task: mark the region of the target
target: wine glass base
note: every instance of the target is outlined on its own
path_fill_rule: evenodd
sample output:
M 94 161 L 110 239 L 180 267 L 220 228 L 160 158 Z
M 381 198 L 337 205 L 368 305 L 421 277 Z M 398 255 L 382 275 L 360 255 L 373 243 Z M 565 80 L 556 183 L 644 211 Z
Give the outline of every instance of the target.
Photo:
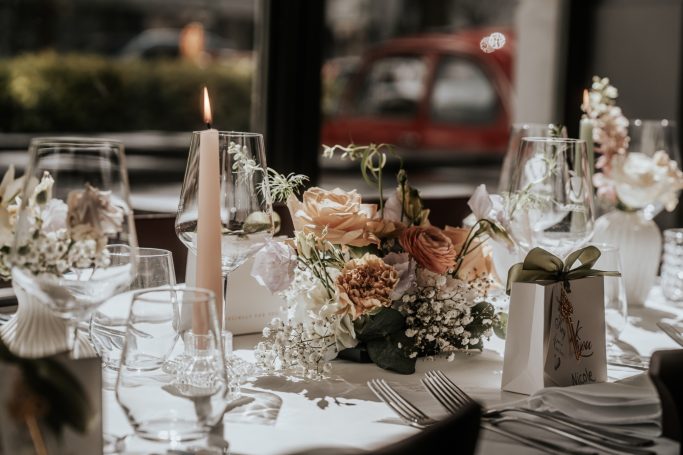
M 187 442 L 164 442 L 152 441 L 133 434 L 116 439 L 116 443 L 112 452 L 105 451 L 104 453 L 118 454 L 123 455 L 146 455 L 151 453 L 168 454 L 176 454 L 174 453 L 205 455 L 220 455 L 228 453 L 229 444 L 224 440 L 218 441 L 214 441 L 212 435 L 206 436 L 198 440 Z

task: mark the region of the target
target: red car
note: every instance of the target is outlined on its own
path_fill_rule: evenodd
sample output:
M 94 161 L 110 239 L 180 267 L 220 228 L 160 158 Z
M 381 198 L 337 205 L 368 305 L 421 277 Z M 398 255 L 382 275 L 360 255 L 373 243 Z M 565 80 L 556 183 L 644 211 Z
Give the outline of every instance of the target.
M 477 29 L 452 34 L 424 35 L 396 39 L 388 41 L 366 53 L 354 74 L 349 78 L 338 104 L 338 111 L 324 122 L 322 134 L 323 144 L 357 143 L 394 143 L 408 158 L 457 158 L 491 156 L 502 156 L 506 149 L 511 118 L 513 44 L 509 30 L 491 29 Z M 507 39 L 504 47 L 491 53 L 484 53 L 480 48 L 480 41 L 494 31 L 503 32 Z

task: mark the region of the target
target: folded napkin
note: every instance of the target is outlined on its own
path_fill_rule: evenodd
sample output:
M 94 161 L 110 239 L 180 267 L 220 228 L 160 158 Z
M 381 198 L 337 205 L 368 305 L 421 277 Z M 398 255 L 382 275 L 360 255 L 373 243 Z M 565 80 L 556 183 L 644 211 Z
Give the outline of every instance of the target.
M 635 425 L 642 426 L 643 431 L 657 435 L 661 432 L 661 410 L 660 401 L 656 390 L 646 375 L 639 375 L 623 382 L 611 383 L 598 383 L 567 387 L 551 387 L 540 390 L 528 398 L 525 403 L 528 408 L 541 411 L 559 412 L 573 418 L 578 422 L 615 425 Z

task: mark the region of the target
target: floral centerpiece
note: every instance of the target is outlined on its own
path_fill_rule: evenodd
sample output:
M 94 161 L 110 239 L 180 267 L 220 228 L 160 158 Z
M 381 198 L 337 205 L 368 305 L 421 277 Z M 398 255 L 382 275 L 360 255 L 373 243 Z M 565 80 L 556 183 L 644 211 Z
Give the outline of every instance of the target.
M 503 337 L 506 318 L 494 308 L 489 293 L 495 281 L 490 250 L 484 242 L 493 235 L 510 242 L 506 232 L 498 222 L 487 218 L 478 218 L 471 228 L 450 227 L 440 228 L 429 224 L 429 213 L 416 189 L 409 185 L 407 174 L 401 167 L 397 174 L 397 186 L 385 199 L 382 175 L 391 148 L 387 145 L 351 146 L 324 147 L 324 156 L 329 157 L 341 152 L 341 158 L 358 162 L 364 179 L 379 189 L 379 204 L 364 203 L 357 191 L 330 190 L 314 187 L 305 191 L 299 200 L 296 183 L 304 182 L 302 176 L 282 176 L 271 170 L 270 190 L 275 201 L 286 201 L 295 229 L 294 238 L 286 242 L 270 242 L 257 254 L 251 275 L 272 291 L 283 295 L 288 305 L 288 318 L 275 320 L 263 330 L 264 340 L 257 345 L 256 353 L 258 364 L 270 371 L 283 370 L 318 377 L 329 369 L 329 361 L 337 357 L 355 360 L 370 360 L 380 367 L 407 374 L 414 372 L 416 357 L 450 354 L 460 350 L 482 350 L 485 341 L 495 332 Z
M 673 211 L 678 203 L 678 195 L 683 186 L 683 175 L 676 161 L 670 157 L 666 150 L 630 150 L 629 123 L 616 103 L 619 91 L 606 78 L 594 77 L 588 100 L 582 107 L 585 114 L 594 121 L 593 138 L 597 146 L 596 150 L 600 155 L 596 163 L 596 172 L 592 178 L 597 191 L 597 200 L 605 214 L 596 220 L 593 240 L 615 245 L 619 247 L 627 299 L 629 306 L 643 305 L 656 278 L 660 263 L 661 237 L 658 227 L 652 219 L 661 209 Z
M 17 245 L 16 263 L 36 275 L 60 275 L 72 268 L 84 268 L 92 266 L 107 267 L 110 261 L 106 247 L 108 235 L 113 235 L 120 231 L 124 216 L 123 210 L 110 202 L 110 192 L 100 191 L 90 185 L 86 185 L 85 189 L 70 192 L 66 202 L 52 197 L 53 178 L 46 172 L 39 181 L 34 178 L 29 181 L 26 193 L 31 195 L 27 203 L 26 210 L 28 214 L 28 232 L 24 237 L 25 241 Z M 20 194 L 24 184 L 24 177 L 16 178 L 14 168 L 10 166 L 0 185 L 0 278 L 7 280 L 11 278 L 11 268 L 10 253 L 13 246 L 18 213 L 22 202 Z
M 111 263 L 110 252 L 107 248 L 108 238 L 121 232 L 125 217 L 124 209 L 116 204 L 109 191 L 101 191 L 86 183 L 83 188 L 69 191 L 64 201 L 53 196 L 54 180 L 48 172 L 44 173 L 40 179 L 32 177 L 26 182 L 26 176 L 15 178 L 14 168 L 10 167 L 0 183 L 0 279 L 7 280 L 14 278 L 13 284 L 18 303 L 17 313 L 0 328 L 0 336 L 13 354 L 27 358 L 38 358 L 54 354 L 69 348 L 69 321 L 51 311 L 60 304 L 69 305 L 68 293 L 63 292 L 61 286 L 65 276 L 69 276 L 82 283 L 93 277 L 96 270 L 109 267 Z M 78 344 L 84 353 L 95 354 L 86 336 L 77 334 Z M 40 292 L 29 292 L 24 286 L 34 281 L 40 283 Z M 17 219 L 24 202 L 22 223 Z M 35 329 L 41 327 L 41 337 L 35 337 Z M 22 194 L 28 195 L 27 200 L 22 202 Z
M 635 211 L 652 204 L 663 208 L 670 212 L 674 210 L 678 203 L 678 193 L 683 187 L 683 175 L 675 160 L 671 159 L 666 151 L 658 150 L 650 156 L 642 152 L 629 151 L 629 137 L 628 132 L 629 122 L 617 105 L 618 90 L 610 84 L 609 79 L 594 76 L 587 103 L 582 105 L 585 115 L 594 121 L 593 138 L 597 146 L 596 151 L 600 154 L 595 167 L 599 172 L 594 173 L 593 181 L 597 191 L 598 199 L 604 207 L 614 207 L 626 211 Z

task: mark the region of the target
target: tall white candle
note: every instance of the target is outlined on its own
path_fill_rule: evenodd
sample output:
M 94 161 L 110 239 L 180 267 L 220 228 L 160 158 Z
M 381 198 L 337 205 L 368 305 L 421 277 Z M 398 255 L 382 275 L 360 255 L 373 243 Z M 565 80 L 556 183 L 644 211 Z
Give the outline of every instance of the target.
M 593 120 L 584 115 L 580 122 L 580 133 L 579 138 L 586 141 L 587 149 L 587 155 L 589 166 L 589 171 L 591 176 L 593 175 L 595 162 L 594 156 L 594 152 L 593 129 L 594 125 Z M 589 95 L 587 90 L 584 90 L 583 95 L 583 102 L 582 107 L 585 113 L 590 110 L 589 101 Z
M 580 139 L 586 141 L 587 155 L 590 175 L 592 176 L 594 172 L 594 165 L 593 132 L 593 123 L 592 119 L 584 118 L 580 121 Z
M 222 324 L 222 291 L 221 268 L 221 231 L 220 208 L 220 170 L 219 147 L 219 135 L 217 130 L 210 127 L 212 118 L 208 92 L 205 86 L 204 91 L 204 121 L 209 125 L 209 129 L 200 132 L 199 149 L 198 204 L 197 239 L 196 286 L 212 290 L 216 297 L 216 313 L 219 323 Z

